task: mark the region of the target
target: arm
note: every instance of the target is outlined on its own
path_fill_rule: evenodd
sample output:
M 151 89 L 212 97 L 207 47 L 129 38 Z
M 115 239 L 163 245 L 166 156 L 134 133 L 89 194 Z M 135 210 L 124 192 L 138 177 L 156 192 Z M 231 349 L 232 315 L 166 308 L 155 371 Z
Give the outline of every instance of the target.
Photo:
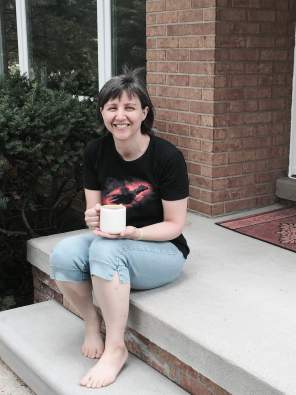
M 140 228 L 137 228 L 133 226 L 127 226 L 126 230 L 119 235 L 110 235 L 100 231 L 99 229 L 95 229 L 94 233 L 100 236 L 110 238 L 126 238 L 138 240 L 155 241 L 168 241 L 173 239 L 179 236 L 182 232 L 183 228 L 185 224 L 187 209 L 187 203 L 188 197 L 183 199 L 174 201 L 168 201 L 162 200 L 164 215 L 164 219 L 162 222 Z
M 181 234 L 185 224 L 186 218 L 187 208 L 187 204 L 188 198 L 174 201 L 168 201 L 162 200 L 163 209 L 164 213 L 164 218 L 163 222 L 158 223 L 141 228 L 136 230 L 137 236 L 140 240 L 154 241 L 166 241 L 171 240 L 177 237 Z
M 94 207 L 97 203 L 101 204 L 101 191 L 92 190 L 86 189 L 84 189 L 86 202 L 86 210 L 87 210 Z
M 91 229 L 95 229 L 93 228 L 99 227 L 99 215 L 101 199 L 101 192 L 99 191 L 85 189 L 86 207 L 85 215 L 85 219 L 86 225 Z

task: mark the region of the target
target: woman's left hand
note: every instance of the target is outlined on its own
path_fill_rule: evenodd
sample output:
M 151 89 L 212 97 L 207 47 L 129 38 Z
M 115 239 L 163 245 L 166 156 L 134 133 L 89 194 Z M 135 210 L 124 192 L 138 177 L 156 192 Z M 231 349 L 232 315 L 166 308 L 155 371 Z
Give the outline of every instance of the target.
M 119 239 L 123 238 L 135 240 L 139 239 L 141 233 L 140 229 L 133 226 L 127 226 L 126 229 L 119 234 L 111 234 L 103 232 L 98 228 L 96 228 L 93 232 L 98 236 L 111 239 Z

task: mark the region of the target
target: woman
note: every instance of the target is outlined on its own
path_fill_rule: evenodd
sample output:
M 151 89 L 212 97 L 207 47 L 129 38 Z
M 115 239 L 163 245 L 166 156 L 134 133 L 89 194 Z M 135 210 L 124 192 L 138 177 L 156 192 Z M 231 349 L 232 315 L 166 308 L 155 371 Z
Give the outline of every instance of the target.
M 92 232 L 64 239 L 55 248 L 51 257 L 52 275 L 64 296 L 78 311 L 85 321 L 85 338 L 82 348 L 83 356 L 100 359 L 95 366 L 81 379 L 80 384 L 90 388 L 98 388 L 112 384 L 129 356 L 124 340 L 124 334 L 128 316 L 130 289 L 150 289 L 172 282 L 180 275 L 189 251 L 186 241 L 182 234 L 186 216 L 188 191 L 188 179 L 185 162 L 181 153 L 170 143 L 154 135 L 152 129 L 154 118 L 153 106 L 146 89 L 137 76 L 135 71 L 113 78 L 105 84 L 99 94 L 99 116 L 106 131 L 105 135 L 89 143 L 85 149 L 84 182 L 86 202 L 85 221 Z M 127 229 L 119 235 L 112 235 L 100 231 L 100 204 L 124 204 L 127 209 Z M 92 301 L 92 291 L 102 313 L 106 327 L 105 344 L 100 334 L 100 320 Z

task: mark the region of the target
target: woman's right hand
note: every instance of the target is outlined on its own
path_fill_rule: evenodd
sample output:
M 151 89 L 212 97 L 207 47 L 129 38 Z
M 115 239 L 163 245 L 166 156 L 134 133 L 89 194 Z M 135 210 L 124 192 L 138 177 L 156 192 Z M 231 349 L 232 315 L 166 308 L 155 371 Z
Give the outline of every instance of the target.
M 100 227 L 100 208 L 101 206 L 98 202 L 94 207 L 86 210 L 85 213 L 85 221 L 87 226 L 92 230 L 93 230 Z

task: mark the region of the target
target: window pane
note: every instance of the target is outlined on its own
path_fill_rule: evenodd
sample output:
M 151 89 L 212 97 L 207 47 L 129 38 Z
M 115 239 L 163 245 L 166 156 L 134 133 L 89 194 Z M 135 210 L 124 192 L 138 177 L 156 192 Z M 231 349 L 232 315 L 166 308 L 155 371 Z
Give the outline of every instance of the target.
M 18 51 L 17 32 L 16 19 L 15 0 L 2 0 L 0 3 L 0 74 L 7 73 L 9 70 L 18 69 Z
M 28 0 L 28 14 L 30 61 L 31 67 L 33 71 L 33 75 L 39 77 L 51 87 L 58 87 L 62 84 L 72 92 L 84 95 L 92 95 L 91 89 L 97 90 L 98 82 L 97 25 L 97 13 L 96 0 Z
M 121 73 L 124 65 L 128 66 L 129 68 L 144 67 L 146 66 L 146 0 L 112 0 L 112 52 L 113 74 L 115 75 Z

